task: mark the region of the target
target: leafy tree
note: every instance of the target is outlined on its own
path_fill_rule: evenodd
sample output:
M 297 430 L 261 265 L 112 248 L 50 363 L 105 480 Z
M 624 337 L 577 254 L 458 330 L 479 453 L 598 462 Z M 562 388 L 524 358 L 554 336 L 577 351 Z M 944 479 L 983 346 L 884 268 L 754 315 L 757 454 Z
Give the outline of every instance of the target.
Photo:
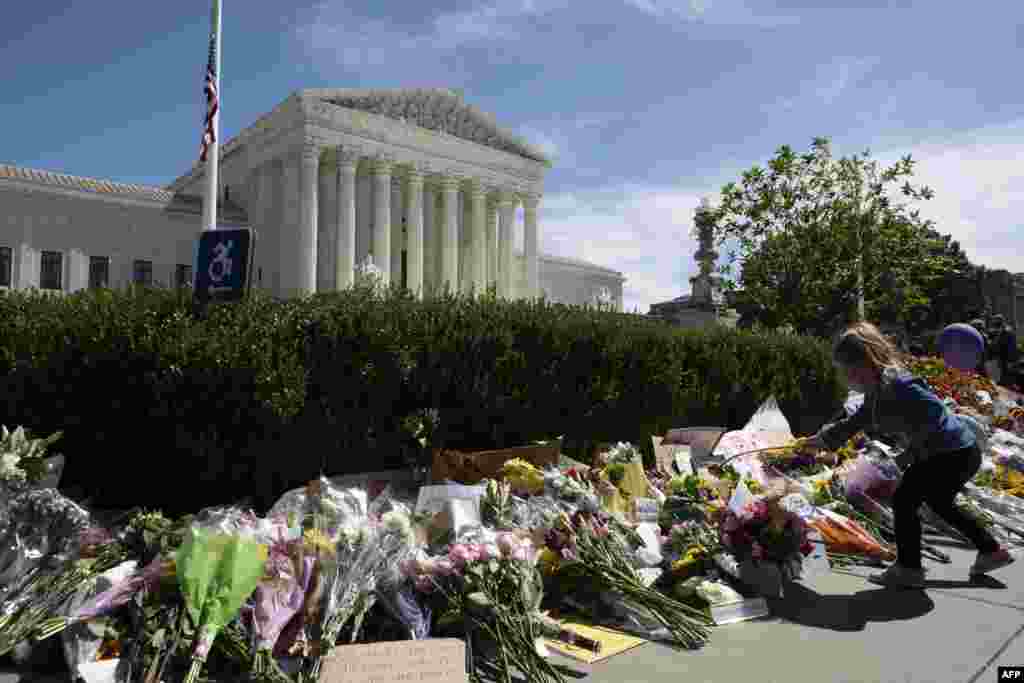
M 765 168 L 755 166 L 743 173 L 739 183 L 729 183 L 722 189 L 719 206 L 707 209 L 718 243 L 729 246 L 728 260 L 722 268 L 726 289 L 741 290 L 736 297 L 740 307 L 766 327 L 791 327 L 798 332 L 825 335 L 846 321 L 857 318 L 857 303 L 863 291 L 869 319 L 895 320 L 930 303 L 930 293 L 949 264 L 936 243 L 931 223 L 922 219 L 918 211 L 897 200 L 897 196 L 922 201 L 934 196 L 930 188 L 911 185 L 914 161 L 908 155 L 884 170 L 868 153 L 834 159 L 828 138 L 815 138 L 808 153 L 798 155 L 788 146 L 781 146 Z

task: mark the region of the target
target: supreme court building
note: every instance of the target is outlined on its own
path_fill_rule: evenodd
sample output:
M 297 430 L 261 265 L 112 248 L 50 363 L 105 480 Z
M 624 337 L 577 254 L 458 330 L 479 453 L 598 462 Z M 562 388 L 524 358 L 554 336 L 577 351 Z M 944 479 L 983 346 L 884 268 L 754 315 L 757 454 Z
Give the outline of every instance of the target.
M 446 286 L 462 292 L 481 291 L 492 285 L 506 298 L 531 298 L 544 293 L 550 301 L 576 304 L 591 303 L 600 291 L 621 311 L 623 274 L 587 262 L 541 254 L 538 212 L 549 161 L 529 143 L 500 128 L 490 116 L 465 103 L 459 94 L 446 90 L 354 90 L 322 89 L 297 91 L 220 148 L 218 226 L 250 226 L 257 232 L 253 284 L 281 297 L 342 289 L 352 284 L 356 266 L 370 257 L 387 282 L 397 282 L 425 296 Z M 200 227 L 205 168 L 199 164 L 165 188 L 116 183 L 0 164 L 0 287 L 73 291 L 92 286 L 117 286 L 132 282 L 183 286 L 191 281 L 194 246 Z

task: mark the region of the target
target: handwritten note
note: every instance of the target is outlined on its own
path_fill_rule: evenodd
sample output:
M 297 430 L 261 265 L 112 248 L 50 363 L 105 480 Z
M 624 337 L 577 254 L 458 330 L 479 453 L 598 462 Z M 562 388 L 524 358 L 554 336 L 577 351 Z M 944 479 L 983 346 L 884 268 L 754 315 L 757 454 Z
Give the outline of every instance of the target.
M 465 667 L 465 643 L 456 639 L 430 639 L 421 641 L 384 642 L 361 645 L 340 646 L 334 649 L 324 663 L 321 679 L 332 683 L 467 683 L 468 677 Z

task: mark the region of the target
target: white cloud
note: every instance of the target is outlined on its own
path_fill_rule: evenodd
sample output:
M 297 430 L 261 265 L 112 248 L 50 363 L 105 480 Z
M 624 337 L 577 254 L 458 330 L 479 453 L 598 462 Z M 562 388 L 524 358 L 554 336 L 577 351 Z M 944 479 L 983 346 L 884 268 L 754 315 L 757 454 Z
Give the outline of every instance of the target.
M 581 259 L 620 271 L 627 279 L 624 286 L 624 310 L 647 312 L 650 305 L 690 292 L 689 278 L 696 274 L 696 240 L 691 237 L 694 210 L 702 196 L 716 197 L 720 184 L 703 187 L 667 187 L 627 185 L 545 196 L 541 218 L 542 252 Z M 1019 160 L 1024 158 L 1024 119 L 1004 125 L 970 131 L 944 139 L 897 146 L 871 154 L 883 167 L 909 153 L 916 161 L 914 181 L 935 189 L 936 199 L 918 204 L 923 216 L 935 221 L 937 229 L 959 241 L 973 263 L 1024 272 L 1024 217 L 1024 171 Z M 863 146 L 851 150 L 833 149 L 836 156 L 859 153 Z M 735 166 L 744 169 L 765 159 L 754 159 Z
M 469 9 L 441 14 L 420 29 L 402 29 L 387 20 L 366 20 L 352 16 L 343 3 L 322 2 L 314 7 L 309 16 L 294 30 L 294 35 L 306 51 L 320 58 L 333 53 L 342 64 L 352 67 L 391 66 L 438 66 L 435 62 L 422 63 L 426 55 L 436 56 L 457 51 L 464 47 L 524 39 L 523 27 L 517 21 L 527 17 L 541 15 L 563 6 L 571 0 L 495 0 Z
M 713 187 L 702 191 L 665 187 L 624 186 L 546 196 L 542 205 L 541 228 L 541 250 L 555 255 L 576 258 L 621 271 L 626 278 L 623 295 L 623 309 L 631 312 L 637 306 L 643 314 L 648 311 L 650 304 L 671 299 L 690 290 L 688 278 L 697 273 L 693 256 L 697 243 L 691 236 L 693 212 L 701 196 L 713 193 Z
M 972 262 L 994 268 L 1001 268 L 1016 272 L 1024 272 L 1024 215 L 1024 172 L 1020 161 L 1024 156 L 1024 118 L 1010 123 L 962 132 L 941 140 L 928 140 L 915 145 L 895 146 L 875 156 L 884 163 L 890 163 L 909 153 L 916 162 L 914 181 L 935 189 L 935 198 L 919 204 L 922 216 L 935 220 L 937 229 L 959 241 Z
M 755 10 L 752 3 L 742 0 L 623 0 L 625 4 L 660 19 L 694 21 L 712 25 L 763 28 L 775 28 L 800 24 L 800 18 L 796 16 L 782 15 L 767 15 Z

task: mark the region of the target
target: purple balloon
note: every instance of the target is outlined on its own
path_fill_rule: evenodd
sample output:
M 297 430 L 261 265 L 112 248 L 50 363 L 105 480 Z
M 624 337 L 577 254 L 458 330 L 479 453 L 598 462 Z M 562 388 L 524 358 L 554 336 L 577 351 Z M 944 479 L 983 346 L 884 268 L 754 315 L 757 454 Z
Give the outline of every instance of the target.
M 983 357 L 985 344 L 982 336 L 976 329 L 966 324 L 958 323 L 947 326 L 940 334 L 937 343 L 938 349 L 947 365 L 962 370 L 975 370 Z

